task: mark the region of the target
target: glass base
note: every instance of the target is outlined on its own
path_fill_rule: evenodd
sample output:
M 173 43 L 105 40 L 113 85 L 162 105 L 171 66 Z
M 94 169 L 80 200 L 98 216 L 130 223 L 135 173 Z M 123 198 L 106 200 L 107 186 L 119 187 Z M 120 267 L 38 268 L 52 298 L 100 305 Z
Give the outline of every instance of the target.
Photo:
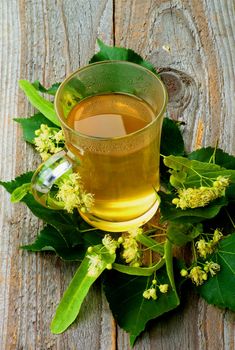
M 79 212 L 82 218 L 88 223 L 92 226 L 104 231 L 115 232 L 119 232 L 128 231 L 134 228 L 137 228 L 142 226 L 152 218 L 156 212 L 159 206 L 159 200 L 157 200 L 151 208 L 141 216 L 132 220 L 121 222 L 117 222 L 105 221 L 88 213 L 89 214 L 85 214 L 81 212 Z

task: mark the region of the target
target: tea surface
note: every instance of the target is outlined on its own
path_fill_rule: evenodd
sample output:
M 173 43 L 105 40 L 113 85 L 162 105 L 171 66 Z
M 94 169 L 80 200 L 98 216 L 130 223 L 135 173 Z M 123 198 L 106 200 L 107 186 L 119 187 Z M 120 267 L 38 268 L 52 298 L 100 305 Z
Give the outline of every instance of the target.
M 141 100 L 132 96 L 123 94 L 107 94 L 103 95 L 99 95 L 87 98 L 75 106 L 69 114 L 67 122 L 70 127 L 79 132 L 89 136 L 106 138 L 119 137 L 127 135 L 145 127 L 149 123 L 153 120 L 154 114 L 149 105 Z

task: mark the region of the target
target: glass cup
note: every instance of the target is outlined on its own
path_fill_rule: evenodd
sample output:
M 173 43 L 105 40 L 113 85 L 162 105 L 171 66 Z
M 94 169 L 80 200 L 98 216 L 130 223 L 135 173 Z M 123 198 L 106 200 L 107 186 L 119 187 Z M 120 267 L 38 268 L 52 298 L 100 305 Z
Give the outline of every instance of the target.
M 102 230 L 113 232 L 122 232 L 141 226 L 152 218 L 159 205 L 159 198 L 157 194 L 160 185 L 159 176 L 160 141 L 162 123 L 167 101 L 167 93 L 163 83 L 155 74 L 142 66 L 125 61 L 102 61 L 79 69 L 68 77 L 60 86 L 55 97 L 55 108 L 65 135 L 66 150 L 52 156 L 37 169 L 32 180 L 32 189 L 35 199 L 44 206 L 55 209 L 61 209 L 61 203 L 56 201 L 56 197 L 51 196 L 52 187 L 60 177 L 71 169 L 80 174 L 82 183 L 86 192 L 94 195 L 94 203 L 90 210 L 79 212 L 83 219 L 91 225 Z M 151 109 L 152 118 L 143 128 L 123 136 L 109 137 L 90 136 L 74 130 L 68 123 L 69 114 L 73 107 L 85 99 L 94 96 L 107 94 L 119 94 L 131 97 Z M 141 118 L 145 119 L 145 113 L 140 111 Z M 107 107 L 101 105 L 100 109 Z

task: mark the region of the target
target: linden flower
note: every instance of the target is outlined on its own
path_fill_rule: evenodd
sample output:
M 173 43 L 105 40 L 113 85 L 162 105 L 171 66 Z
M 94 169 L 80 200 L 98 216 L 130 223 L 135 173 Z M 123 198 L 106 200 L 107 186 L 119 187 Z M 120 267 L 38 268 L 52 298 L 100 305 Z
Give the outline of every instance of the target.
M 160 284 L 159 287 L 160 292 L 163 293 L 167 293 L 169 288 L 169 285 L 167 284 Z
M 223 236 L 222 232 L 218 229 L 217 228 L 214 232 L 212 242 L 213 244 L 217 244 L 221 239 Z
M 225 177 L 219 176 L 213 183 L 213 187 L 206 187 L 204 186 L 197 188 L 178 189 L 179 198 L 173 198 L 172 203 L 176 205 L 177 208 L 184 210 L 188 208 L 192 208 L 203 207 L 207 205 L 212 201 L 220 197 L 224 196 L 225 190 L 229 183 L 229 179 Z
M 89 211 L 92 206 L 94 203 L 94 196 L 91 194 L 85 193 L 82 186 L 81 182 L 80 175 L 76 173 L 72 173 L 67 177 L 61 180 L 61 181 L 58 185 L 59 189 L 56 198 L 60 201 L 64 203 L 64 209 L 71 213 L 75 208 L 79 208 L 80 210 L 84 212 Z
M 196 245 L 195 243 L 198 252 L 201 257 L 206 258 L 206 256 L 212 253 L 213 251 L 213 246 L 210 241 L 208 242 L 207 243 L 204 239 L 200 239 L 200 240 L 196 242 Z
M 135 228 L 129 231 L 128 232 L 130 236 L 134 238 L 135 237 L 142 234 L 143 233 L 143 229 L 141 228 Z
M 203 271 L 201 267 L 199 266 L 194 266 L 190 271 L 190 272 L 188 276 L 192 281 L 192 282 L 198 286 L 203 284 L 206 279 L 207 281 L 207 273 Z
M 106 234 L 102 240 L 102 242 L 105 247 L 109 252 L 110 254 L 114 254 L 119 245 L 119 243 L 113 239 L 112 238 L 109 234 Z
M 130 263 L 132 265 L 138 262 L 140 255 L 138 244 L 136 240 L 132 237 L 123 235 L 123 240 L 122 245 L 124 249 L 122 255 L 122 256 L 126 262 L 126 263 Z
M 99 274 L 103 267 L 103 262 L 100 256 L 98 255 L 87 255 L 88 260 L 89 259 L 88 276 L 93 277 L 97 277 L 95 276 L 99 275 Z
M 65 140 L 64 136 L 63 131 L 56 128 L 51 128 L 44 124 L 41 124 L 40 129 L 36 130 L 35 132 L 36 138 L 35 136 L 34 141 L 36 148 L 36 149 L 40 154 L 41 157 L 43 161 L 47 160 L 51 155 L 56 153 L 62 150 L 64 145 Z
M 205 271 L 210 273 L 212 277 L 216 275 L 218 271 L 219 272 L 220 270 L 220 265 L 216 263 L 215 263 L 212 261 L 208 262 L 210 261 L 206 261 L 206 263 L 204 267 L 204 271 Z
M 157 299 L 156 290 L 155 288 L 150 288 L 148 289 L 143 292 L 143 297 L 146 299 L 150 299 L 151 297 L 154 301 L 155 300 Z

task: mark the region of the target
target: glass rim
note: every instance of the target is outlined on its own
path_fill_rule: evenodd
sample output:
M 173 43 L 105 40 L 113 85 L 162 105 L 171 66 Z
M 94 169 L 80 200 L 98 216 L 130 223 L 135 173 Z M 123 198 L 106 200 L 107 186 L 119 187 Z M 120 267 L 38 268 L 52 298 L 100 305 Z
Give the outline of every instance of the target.
M 55 96 L 54 105 L 56 113 L 63 127 L 64 127 L 77 136 L 91 140 L 96 141 L 107 141 L 125 139 L 130 137 L 141 133 L 147 129 L 152 125 L 164 114 L 168 100 L 168 96 L 166 88 L 164 84 L 160 78 L 150 70 L 145 67 L 135 63 L 127 61 L 119 60 L 105 60 L 103 61 L 95 62 L 79 68 L 75 71 L 68 75 L 68 77 L 63 80 L 58 89 Z M 88 135 L 80 132 L 72 128 L 65 122 L 63 118 L 61 118 L 57 106 L 59 104 L 58 100 L 62 89 L 72 78 L 81 72 L 87 70 L 93 66 L 105 64 L 105 65 L 114 63 L 128 65 L 136 67 L 141 70 L 146 72 L 148 74 L 153 76 L 160 84 L 162 88 L 164 96 L 164 99 L 162 107 L 155 117 L 152 121 L 142 128 L 138 130 L 123 136 L 109 137 L 101 137 Z M 92 95 L 87 97 L 88 98 L 96 95 Z M 120 91 L 116 93 L 121 93 Z

